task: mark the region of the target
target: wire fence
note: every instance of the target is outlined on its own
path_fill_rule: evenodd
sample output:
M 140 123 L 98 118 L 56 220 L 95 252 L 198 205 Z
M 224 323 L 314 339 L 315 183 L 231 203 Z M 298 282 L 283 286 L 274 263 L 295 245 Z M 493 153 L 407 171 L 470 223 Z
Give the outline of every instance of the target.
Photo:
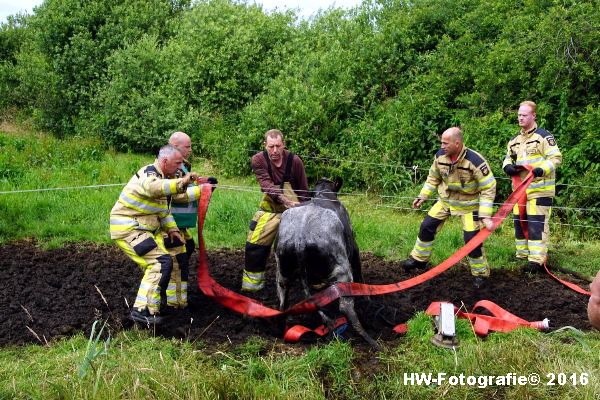
M 413 212 L 426 212 L 426 209 L 416 209 L 409 207 L 391 204 L 384 204 L 384 200 L 387 201 L 398 200 L 407 201 L 411 204 L 415 197 L 403 196 L 381 195 L 365 193 L 347 192 L 337 192 L 341 196 L 358 196 L 368 198 L 371 200 L 381 199 L 382 204 L 372 204 L 376 208 L 383 208 L 408 211 Z M 71 190 L 94 189 L 98 189 L 116 187 L 123 187 L 126 183 L 115 183 L 111 184 L 105 184 L 78 186 L 73 186 L 46 188 L 0 191 L 0 195 L 31 193 Z M 221 184 L 217 186 L 220 190 L 225 190 L 256 194 L 258 196 L 263 194 L 262 190 L 257 186 L 227 185 Z M 600 229 L 600 226 L 575 223 L 568 223 L 552 221 L 548 224 L 566 227 L 573 227 L 589 229 Z M 568 210 L 582 212 L 598 212 L 600 209 L 587 208 L 553 207 L 555 209 Z M 305 191 L 299 190 L 300 197 L 303 192 L 307 192 L 305 198 L 311 198 L 311 191 Z M 433 202 L 437 199 L 428 199 L 427 202 Z M 520 220 L 535 223 L 540 221 Z M 504 203 L 492 203 L 499 206 Z

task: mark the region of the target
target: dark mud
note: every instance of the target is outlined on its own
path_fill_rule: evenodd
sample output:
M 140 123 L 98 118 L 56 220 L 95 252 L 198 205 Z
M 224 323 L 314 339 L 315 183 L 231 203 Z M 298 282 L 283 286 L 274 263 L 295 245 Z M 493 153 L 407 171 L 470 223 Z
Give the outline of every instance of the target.
M 2 287 L 0 298 L 0 346 L 34 343 L 42 344 L 83 331 L 87 336 L 94 321 L 98 319 L 107 320 L 113 332 L 135 328 L 128 317 L 142 273 L 115 245 L 72 244 L 60 249 L 42 250 L 33 242 L 19 242 L 0 246 L 0 280 Z M 357 300 L 357 310 L 367 329 L 373 337 L 380 339 L 385 346 L 393 346 L 403 339 L 379 318 L 374 318 L 374 310 L 385 304 L 384 314 L 396 323 L 405 322 L 418 311 L 425 310 L 432 301 L 446 300 L 458 305 L 464 304 L 469 311 L 476 302 L 482 299 L 491 300 L 519 317 L 533 321 L 549 317 L 553 330 L 567 325 L 584 330 L 591 329 L 586 315 L 587 297 L 572 291 L 545 274 L 531 275 L 512 270 L 494 269 L 491 278 L 484 288 L 477 290 L 472 287 L 472 278 L 465 266 L 457 266 L 430 281 L 402 292 L 373 298 L 377 308 L 365 301 Z M 225 309 L 199 292 L 196 277 L 197 255 L 193 255 L 190 274 L 189 311 L 173 318 L 166 326 L 156 330 L 156 334 L 198 342 L 210 347 L 218 347 L 241 344 L 253 335 L 278 344 L 282 343 L 281 332 L 277 325 L 265 320 L 248 318 Z M 210 273 L 222 285 L 235 291 L 239 289 L 244 252 L 232 250 L 213 250 L 208 252 Z M 397 262 L 390 262 L 369 254 L 362 254 L 364 279 L 368 283 L 379 284 L 397 282 L 415 275 L 404 273 Z M 274 263 L 270 260 L 265 304 L 272 306 L 277 304 L 274 282 Z M 294 321 L 314 328 L 321 323 L 316 315 L 293 317 Z M 569 275 L 567 279 L 589 290 L 589 283 Z M 349 332 L 354 344 L 361 347 L 365 346 L 363 340 Z

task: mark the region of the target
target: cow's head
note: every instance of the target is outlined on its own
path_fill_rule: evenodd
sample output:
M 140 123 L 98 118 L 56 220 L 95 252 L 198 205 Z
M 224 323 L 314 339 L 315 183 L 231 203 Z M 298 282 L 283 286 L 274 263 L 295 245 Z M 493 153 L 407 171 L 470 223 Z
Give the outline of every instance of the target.
M 314 197 L 337 198 L 337 194 L 342 186 L 344 180 L 340 177 L 336 177 L 332 180 L 327 178 L 322 178 L 318 180 L 312 192 L 313 196 Z

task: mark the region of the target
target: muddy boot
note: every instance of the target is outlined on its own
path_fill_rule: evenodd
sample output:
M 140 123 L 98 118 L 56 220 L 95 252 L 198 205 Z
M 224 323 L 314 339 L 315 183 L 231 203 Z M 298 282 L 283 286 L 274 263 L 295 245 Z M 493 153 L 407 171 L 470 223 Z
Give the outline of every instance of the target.
M 144 310 L 140 311 L 133 309 L 130 314 L 130 317 L 133 321 L 148 325 L 159 325 L 164 324 L 165 318 L 157 314 L 150 314 L 149 310 L 146 307 Z
M 522 267 L 523 272 L 534 274 L 543 272 L 543 267 L 541 264 L 531 261 L 529 261 L 526 265 Z
M 423 261 L 418 261 L 413 258 L 414 257 L 409 257 L 408 259 L 401 261 L 401 265 L 405 272 L 409 272 L 415 269 L 424 268 L 426 268 L 428 263 Z
M 487 283 L 487 278 L 485 277 L 479 276 L 475 276 L 473 280 L 473 285 L 474 289 L 480 289 L 484 287 Z

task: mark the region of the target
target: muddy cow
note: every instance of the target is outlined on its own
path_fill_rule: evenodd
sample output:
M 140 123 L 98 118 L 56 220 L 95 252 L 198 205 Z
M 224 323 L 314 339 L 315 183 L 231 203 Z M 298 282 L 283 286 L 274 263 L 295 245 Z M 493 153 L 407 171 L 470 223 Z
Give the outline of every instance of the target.
M 310 289 L 321 289 L 338 282 L 362 281 L 359 250 L 355 241 L 349 216 L 346 209 L 337 198 L 337 193 L 342 185 L 341 177 L 334 180 L 322 179 L 318 181 L 313 191 L 313 198 L 301 205 L 287 210 L 282 214 L 275 253 L 277 264 L 277 289 L 281 310 L 288 308 L 290 280 L 299 278 L 306 297 L 310 297 Z M 379 345 L 366 333 L 357 316 L 353 297 L 341 297 L 339 301 L 339 309 L 347 318 L 351 325 L 369 344 L 378 349 Z M 319 314 L 327 326 L 332 330 L 334 321 L 320 309 Z

